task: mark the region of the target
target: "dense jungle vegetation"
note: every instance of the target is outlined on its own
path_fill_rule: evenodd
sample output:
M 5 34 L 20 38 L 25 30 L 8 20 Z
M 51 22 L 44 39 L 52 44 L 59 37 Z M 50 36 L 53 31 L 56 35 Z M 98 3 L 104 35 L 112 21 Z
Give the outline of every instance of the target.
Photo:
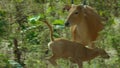
M 0 0 L 0 68 L 47 68 L 45 57 L 51 55 L 45 55 L 45 52 L 47 48 L 47 44 L 50 40 L 49 35 L 50 34 L 49 31 L 48 27 L 42 21 L 42 20 L 47 19 L 54 27 L 54 36 L 55 38 L 59 37 L 63 37 L 69 39 L 71 39 L 69 28 L 65 28 L 64 26 L 64 22 L 68 14 L 67 12 L 63 13 L 62 10 L 63 6 L 67 4 L 71 4 L 70 0 Z M 87 62 L 84 62 L 84 68 L 120 68 L 120 0 L 86 0 L 87 5 L 91 6 L 91 7 L 95 8 L 98 13 L 102 18 L 103 22 L 105 26 L 104 31 L 103 29 L 100 33 L 100 37 L 102 37 L 96 41 L 96 45 L 99 47 L 103 48 L 109 53 L 110 57 L 111 58 L 106 60 L 98 57 L 92 60 L 89 65 Z M 61 67 L 64 68 L 69 68 L 71 64 L 70 61 L 61 59 L 57 61 L 59 65 L 63 66 Z M 74 0 L 74 4 L 83 4 L 83 1 L 85 0 Z M 76 64 L 74 68 L 78 68 Z

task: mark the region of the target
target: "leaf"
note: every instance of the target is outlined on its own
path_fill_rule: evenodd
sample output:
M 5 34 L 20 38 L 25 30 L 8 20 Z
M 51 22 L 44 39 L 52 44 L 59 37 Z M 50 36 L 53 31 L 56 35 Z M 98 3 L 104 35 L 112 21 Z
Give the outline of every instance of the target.
M 46 13 L 49 14 L 52 10 L 51 6 L 50 8 L 49 6 L 46 10 Z
M 41 23 L 40 22 L 39 20 L 43 20 L 45 16 L 42 14 L 40 14 L 36 16 L 33 16 L 29 18 L 28 19 L 29 24 L 33 25 L 37 25 Z
M 64 21 L 62 20 L 56 20 L 52 23 L 55 25 L 64 25 Z
M 13 60 L 8 60 L 8 62 L 16 68 L 23 68 L 22 65 L 21 65 L 17 62 Z
M 59 34 L 55 32 L 54 33 L 54 37 L 58 38 L 59 36 Z
M 56 24 L 55 29 L 64 29 L 64 26 L 62 25 L 57 25 Z
M 29 23 L 34 25 L 36 22 L 37 21 L 39 20 L 40 16 L 34 16 L 28 19 Z
M 4 55 L 2 54 L 0 54 L 0 57 L 4 57 Z

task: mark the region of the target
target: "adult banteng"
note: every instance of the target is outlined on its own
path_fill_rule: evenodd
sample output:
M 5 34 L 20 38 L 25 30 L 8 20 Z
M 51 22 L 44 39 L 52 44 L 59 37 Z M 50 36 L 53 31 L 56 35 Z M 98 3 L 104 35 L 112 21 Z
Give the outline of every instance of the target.
M 94 47 L 93 41 L 95 41 L 99 35 L 99 33 L 103 28 L 104 26 L 101 21 L 101 18 L 97 13 L 92 7 L 85 5 L 87 6 L 81 5 L 70 5 L 72 6 L 67 5 L 63 8 L 63 12 L 65 10 L 67 10 L 69 13 L 66 20 L 65 25 L 66 26 L 70 26 L 70 28 L 72 35 L 73 40 L 74 40 L 81 43 L 82 44 L 86 45 L 90 45 L 90 47 Z

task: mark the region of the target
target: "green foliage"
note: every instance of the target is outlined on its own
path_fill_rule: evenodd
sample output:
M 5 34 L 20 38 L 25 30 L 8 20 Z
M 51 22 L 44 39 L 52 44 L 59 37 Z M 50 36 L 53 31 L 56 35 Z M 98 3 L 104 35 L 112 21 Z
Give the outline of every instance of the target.
M 34 26 L 40 25 L 39 19 L 40 20 L 44 19 L 45 16 L 43 14 L 39 14 L 41 15 L 33 16 L 28 18 L 28 23 L 31 25 L 36 25 Z
M 7 31 L 6 27 L 8 27 L 8 23 L 5 19 L 5 16 L 6 12 L 2 10 L 0 10 L 0 38 L 3 37 L 5 37 L 7 35 Z
M 13 68 L 23 68 L 19 63 L 13 60 L 8 60 L 9 64 L 11 64 Z
M 23 0 L 15 0 L 15 2 L 19 2 L 17 3 L 23 2 Z
M 9 64 L 8 60 L 8 56 L 7 58 L 6 55 L 0 53 L 0 67 L 3 68 L 10 68 L 13 67 Z
M 64 22 L 68 13 L 68 12 L 64 13 L 63 14 L 62 9 L 65 4 L 70 4 L 70 0 L 1 0 L 0 3 L 0 68 L 24 68 L 24 66 L 14 60 L 14 44 L 13 40 L 15 37 L 18 41 L 18 47 L 22 53 L 21 63 L 22 62 L 24 63 L 26 68 L 47 68 L 46 57 L 45 51 L 47 50 L 47 45 L 50 40 L 49 35 L 50 33 L 48 27 L 41 21 L 45 20 L 49 20 L 48 21 L 52 26 L 53 24 L 54 32 L 54 37 L 57 38 L 63 37 L 69 39 L 71 39 L 69 28 L 64 28 Z M 104 21 L 105 26 L 104 30 L 100 32 L 100 39 L 97 40 L 96 43 L 99 47 L 104 48 L 109 54 L 111 58 L 107 60 L 105 60 L 97 58 L 91 61 L 91 65 L 87 64 L 89 63 L 84 63 L 84 68 L 119 68 L 120 66 L 120 43 L 120 17 L 120 10 L 119 5 L 120 7 L 120 1 L 118 0 L 110 0 L 112 1 L 106 0 L 105 1 L 99 0 L 90 0 L 92 1 L 87 0 L 87 4 L 95 8 L 97 11 L 101 16 Z M 62 68 L 69 68 L 71 64 L 69 61 L 60 59 L 60 60 L 57 61 L 59 65 L 61 65 Z M 74 0 L 75 2 L 73 3 L 78 4 L 83 3 L 84 0 Z M 78 68 L 76 64 L 74 67 L 77 68 Z
M 36 17 L 29 18 L 30 25 L 31 24 L 33 25 L 37 23 L 35 22 L 38 21 L 40 17 L 41 16 L 34 16 Z
M 64 25 L 64 21 L 62 20 L 56 20 L 52 23 L 55 25 Z
M 0 35 L 3 36 L 6 32 L 6 25 L 7 25 L 6 21 L 2 20 L 0 20 Z

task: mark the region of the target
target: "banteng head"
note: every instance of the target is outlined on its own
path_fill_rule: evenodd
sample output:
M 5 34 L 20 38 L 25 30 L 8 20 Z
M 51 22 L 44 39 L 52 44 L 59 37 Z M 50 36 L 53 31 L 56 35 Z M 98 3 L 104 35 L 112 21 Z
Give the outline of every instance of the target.
M 111 58 L 110 57 L 106 51 L 102 49 L 99 49 L 100 56 L 103 58 L 107 59 Z
M 84 6 L 82 5 L 70 5 L 72 6 L 67 5 L 63 8 L 63 12 L 65 10 L 69 11 L 69 13 L 65 23 L 65 26 L 70 26 L 80 23 L 82 20 L 83 22 L 84 16 Z

